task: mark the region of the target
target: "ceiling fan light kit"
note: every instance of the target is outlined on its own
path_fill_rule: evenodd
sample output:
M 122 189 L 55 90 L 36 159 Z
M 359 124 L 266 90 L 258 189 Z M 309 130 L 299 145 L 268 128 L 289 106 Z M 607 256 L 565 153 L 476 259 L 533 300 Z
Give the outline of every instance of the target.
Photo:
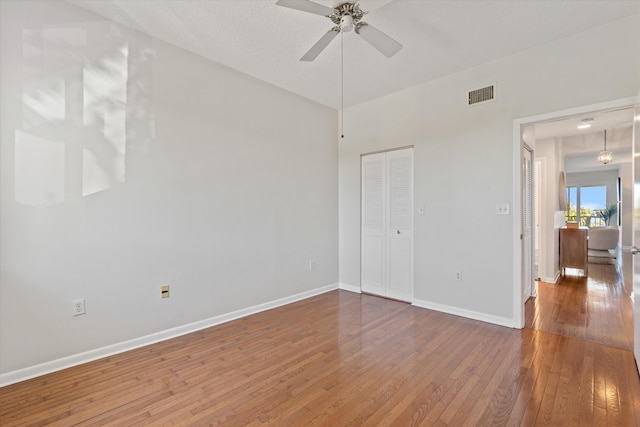
M 333 9 L 334 11 L 329 17 L 333 23 L 337 25 L 342 32 L 348 32 L 352 30 L 356 24 L 360 21 L 365 14 L 359 7 L 358 3 L 345 2 L 338 5 Z

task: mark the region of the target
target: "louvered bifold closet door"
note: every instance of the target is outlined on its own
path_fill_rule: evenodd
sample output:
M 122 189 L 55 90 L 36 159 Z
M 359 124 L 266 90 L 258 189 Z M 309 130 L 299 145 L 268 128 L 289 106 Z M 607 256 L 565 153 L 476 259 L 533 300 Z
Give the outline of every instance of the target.
M 413 148 L 362 156 L 362 204 L 361 285 L 362 291 L 411 302 L 413 293 Z
M 386 157 L 384 153 L 362 156 L 361 172 L 362 176 L 361 204 L 362 214 L 361 261 L 361 285 L 362 291 L 381 295 L 385 294 L 384 280 L 385 274 L 385 247 L 384 243 L 385 231 L 385 203 L 386 197 L 385 193 Z
M 400 150 L 387 153 L 387 186 L 388 190 L 387 215 L 387 237 L 386 242 L 387 254 L 386 282 L 387 292 L 386 296 L 405 301 L 411 301 L 413 292 L 412 280 L 413 272 L 413 218 L 412 214 L 413 208 L 412 202 L 413 186 L 412 177 L 413 161 L 412 150 Z

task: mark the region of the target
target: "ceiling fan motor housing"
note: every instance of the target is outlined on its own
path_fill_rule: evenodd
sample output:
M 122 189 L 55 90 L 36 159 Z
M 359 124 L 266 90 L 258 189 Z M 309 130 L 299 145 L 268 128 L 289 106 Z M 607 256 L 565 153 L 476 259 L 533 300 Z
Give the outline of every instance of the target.
M 328 17 L 339 27 L 341 31 L 346 32 L 351 31 L 355 24 L 356 28 L 358 23 L 365 14 L 356 2 L 345 2 L 337 5 L 334 9 L 334 13 Z

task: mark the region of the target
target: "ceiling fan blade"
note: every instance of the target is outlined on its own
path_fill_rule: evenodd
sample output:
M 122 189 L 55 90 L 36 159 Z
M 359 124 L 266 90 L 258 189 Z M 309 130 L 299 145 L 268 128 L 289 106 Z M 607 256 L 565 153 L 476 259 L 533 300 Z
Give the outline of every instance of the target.
M 314 44 L 311 48 L 300 60 L 303 61 L 313 61 L 328 45 L 339 33 L 339 27 L 334 27 L 322 36 L 320 40 Z
M 276 5 L 290 8 L 306 12 L 320 15 L 324 16 L 328 16 L 334 13 L 334 9 L 308 0 L 276 0 Z
M 364 22 L 360 22 L 356 28 L 356 32 L 370 44 L 388 58 L 394 55 L 402 49 L 402 45 L 376 28 Z

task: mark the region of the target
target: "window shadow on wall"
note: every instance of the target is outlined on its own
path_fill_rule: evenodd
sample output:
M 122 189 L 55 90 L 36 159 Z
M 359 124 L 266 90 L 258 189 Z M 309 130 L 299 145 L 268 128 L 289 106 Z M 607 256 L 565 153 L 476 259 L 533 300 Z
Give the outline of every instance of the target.
M 15 201 L 21 204 L 41 208 L 61 203 L 71 198 L 90 195 L 126 182 L 126 159 L 128 151 L 148 152 L 155 135 L 155 126 L 151 96 L 153 51 L 148 37 L 111 22 L 88 22 L 71 25 L 23 30 L 22 129 L 15 129 Z

